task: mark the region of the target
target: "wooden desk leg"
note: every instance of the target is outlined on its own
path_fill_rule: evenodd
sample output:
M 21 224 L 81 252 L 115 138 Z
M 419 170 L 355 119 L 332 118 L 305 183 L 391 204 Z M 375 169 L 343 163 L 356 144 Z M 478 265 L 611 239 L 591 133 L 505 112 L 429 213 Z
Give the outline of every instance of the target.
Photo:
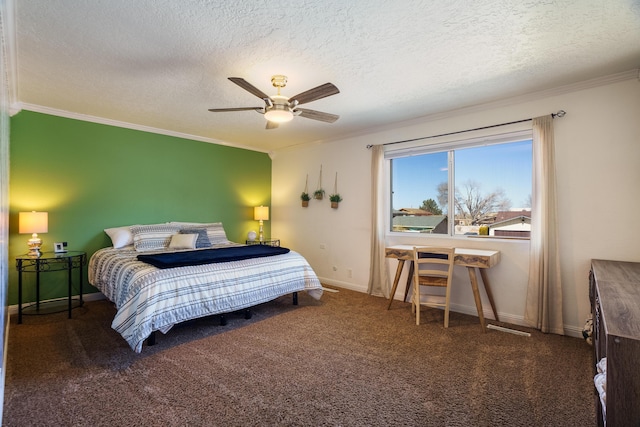
M 411 259 L 409 262 L 409 270 L 406 285 L 403 302 L 406 302 L 408 294 L 409 289 L 413 281 L 414 269 L 414 263 Z
M 403 268 L 405 260 L 401 259 L 398 259 L 398 264 L 390 296 L 390 298 L 387 309 L 389 310 L 394 299 L 394 297 L 398 284 Z
M 491 289 L 489 280 L 487 276 L 486 271 L 485 269 L 479 268 L 480 272 L 484 285 L 485 290 L 491 306 L 494 316 L 495 321 L 499 321 L 498 313 L 497 312 L 494 301 Z
M 475 267 L 467 267 L 469 274 L 470 279 L 478 314 L 482 330 L 482 332 L 486 332 L 485 321 L 483 313 L 482 304 L 479 292 L 477 277 Z

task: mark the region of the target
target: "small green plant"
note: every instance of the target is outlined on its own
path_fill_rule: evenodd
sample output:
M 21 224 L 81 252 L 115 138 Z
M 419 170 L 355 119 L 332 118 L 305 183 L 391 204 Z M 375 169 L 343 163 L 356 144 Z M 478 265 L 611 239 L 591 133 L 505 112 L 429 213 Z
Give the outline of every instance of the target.
M 307 192 L 302 192 L 300 197 L 302 201 L 309 201 L 311 197 L 310 196 Z
M 339 202 L 343 201 L 342 200 L 341 196 L 337 193 L 334 193 L 329 196 L 329 197 L 331 204 L 331 208 L 336 209 L 339 207 Z
M 314 192 L 314 198 L 318 200 L 322 200 L 324 196 L 325 192 L 324 190 L 320 188 Z

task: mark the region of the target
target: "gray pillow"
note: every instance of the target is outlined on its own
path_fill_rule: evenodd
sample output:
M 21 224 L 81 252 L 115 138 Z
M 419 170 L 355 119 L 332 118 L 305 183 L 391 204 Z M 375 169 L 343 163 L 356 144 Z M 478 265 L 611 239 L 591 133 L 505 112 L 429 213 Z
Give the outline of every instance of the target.
M 211 244 L 207 234 L 207 230 L 204 228 L 185 228 L 180 230 L 180 234 L 197 234 L 198 236 L 196 242 L 196 248 L 206 248 L 211 246 Z

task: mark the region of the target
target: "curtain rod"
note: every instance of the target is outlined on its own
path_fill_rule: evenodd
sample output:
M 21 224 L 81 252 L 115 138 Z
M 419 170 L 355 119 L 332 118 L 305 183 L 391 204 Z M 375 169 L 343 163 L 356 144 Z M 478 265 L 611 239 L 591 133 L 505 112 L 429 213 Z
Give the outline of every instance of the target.
M 525 119 L 487 126 L 470 129 L 435 135 L 405 140 L 386 143 L 382 144 L 383 146 L 416 141 L 433 138 L 453 135 L 463 133 L 474 131 L 487 129 L 514 124 L 521 123 L 533 120 L 533 118 Z M 559 110 L 558 112 L 551 114 L 552 118 L 563 117 L 567 113 L 563 110 Z M 374 145 L 370 144 L 365 147 L 369 149 Z

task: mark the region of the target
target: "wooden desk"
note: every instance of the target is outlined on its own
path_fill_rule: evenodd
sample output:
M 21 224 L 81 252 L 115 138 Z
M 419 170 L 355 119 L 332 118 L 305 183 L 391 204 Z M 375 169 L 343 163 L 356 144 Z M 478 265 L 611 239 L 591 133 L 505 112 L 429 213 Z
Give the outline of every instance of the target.
M 480 271 L 485 290 L 488 298 L 496 321 L 499 320 L 491 290 L 490 283 L 486 274 L 486 269 L 496 265 L 500 260 L 500 252 L 491 250 L 482 250 L 459 248 L 455 248 L 455 252 L 454 265 L 466 267 L 468 271 L 478 314 L 483 333 L 486 327 L 479 290 L 476 269 Z M 409 270 L 404 297 L 404 301 L 406 301 L 408 292 L 413 279 L 414 270 L 413 255 L 413 245 L 397 245 L 386 248 L 386 258 L 398 258 L 398 264 L 391 292 L 388 308 L 389 309 L 393 300 L 404 265 L 405 261 L 409 261 Z

